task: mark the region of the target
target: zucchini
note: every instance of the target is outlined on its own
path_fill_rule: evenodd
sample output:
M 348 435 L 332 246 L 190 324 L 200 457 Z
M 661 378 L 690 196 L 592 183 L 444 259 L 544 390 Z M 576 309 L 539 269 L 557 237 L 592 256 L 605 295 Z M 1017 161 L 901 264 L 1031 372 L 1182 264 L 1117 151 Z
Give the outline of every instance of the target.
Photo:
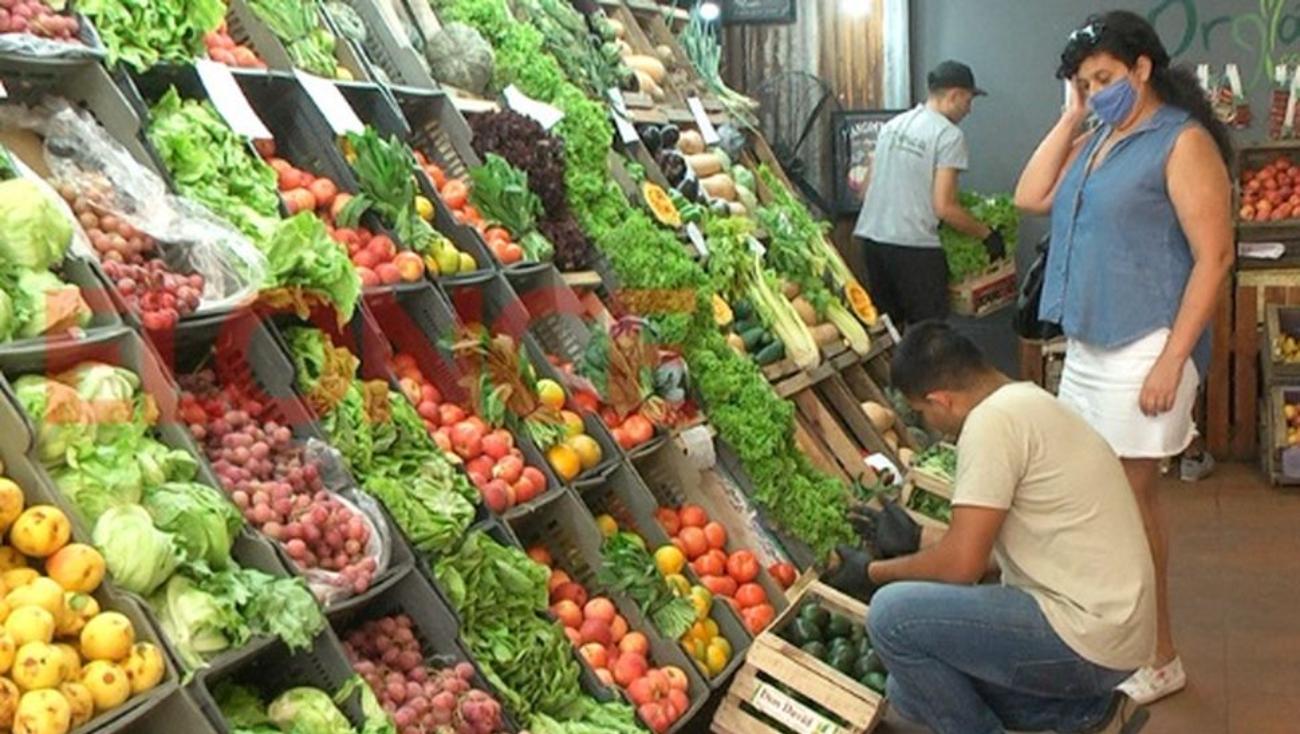
M 780 360 L 785 356 L 784 344 L 778 340 L 774 340 L 771 344 L 761 349 L 753 355 L 755 361 L 761 366 L 763 366 L 774 363 Z

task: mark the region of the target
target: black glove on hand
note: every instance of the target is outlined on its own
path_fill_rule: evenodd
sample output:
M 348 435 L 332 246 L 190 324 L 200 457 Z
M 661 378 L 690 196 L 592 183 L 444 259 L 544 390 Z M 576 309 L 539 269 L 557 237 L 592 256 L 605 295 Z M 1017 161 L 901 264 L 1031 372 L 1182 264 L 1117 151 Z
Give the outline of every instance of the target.
M 875 510 L 862 504 L 850 510 L 848 517 L 850 522 L 864 540 L 874 545 L 880 557 L 886 559 L 913 554 L 919 550 L 922 530 L 920 525 L 915 522 L 902 507 L 893 501 L 882 500 L 883 510 Z
M 838 566 L 822 575 L 822 581 L 830 586 L 867 604 L 878 587 L 871 580 L 866 568 L 874 559 L 869 552 L 844 545 L 839 545 L 834 555 L 838 557 Z
M 995 229 L 982 241 L 991 262 L 1003 258 L 1006 254 L 1006 244 L 1000 231 Z

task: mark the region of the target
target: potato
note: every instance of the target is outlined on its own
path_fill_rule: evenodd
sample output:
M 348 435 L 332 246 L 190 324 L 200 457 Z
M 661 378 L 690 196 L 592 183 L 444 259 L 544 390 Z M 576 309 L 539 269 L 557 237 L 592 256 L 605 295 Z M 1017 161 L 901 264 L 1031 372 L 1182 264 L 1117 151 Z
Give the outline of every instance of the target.
M 0 547 L 0 572 L 6 572 L 10 570 L 27 568 L 28 564 L 28 560 L 24 555 L 11 545 L 4 545 Z
M 135 632 L 129 619 L 120 613 L 109 611 L 95 616 L 87 622 L 80 635 L 81 651 L 83 659 L 97 661 L 104 660 L 116 662 L 125 659 L 130 653 L 135 640 Z
M 55 618 L 45 609 L 32 605 L 26 605 L 14 609 L 5 621 L 4 628 L 13 639 L 14 643 L 20 648 L 27 643 L 35 641 L 50 643 L 53 639 L 55 627 Z
M 71 714 L 71 726 L 75 728 L 87 722 L 95 715 L 95 705 L 93 697 L 89 689 L 83 684 L 74 680 L 65 682 L 59 686 L 58 690 L 68 702 Z
M 13 589 L 5 596 L 5 600 L 13 610 L 25 606 L 36 606 L 46 610 L 57 620 L 64 612 L 64 598 L 65 590 L 54 580 L 44 577 L 39 577 L 24 585 Z
M 8 731 L 12 728 L 18 704 L 21 697 L 21 692 L 17 685 L 7 678 L 0 677 L 0 731 Z
M 106 566 L 104 558 L 94 547 L 79 543 L 73 543 L 63 547 L 46 561 L 46 573 L 65 590 L 90 593 L 97 589 L 104 578 Z
M 90 691 L 97 712 L 108 711 L 124 703 L 131 696 L 131 684 L 122 668 L 111 662 L 104 660 L 95 660 L 84 667 L 81 683 Z
M 76 648 L 69 644 L 65 643 L 54 643 L 54 647 L 59 651 L 62 657 L 61 665 L 62 677 L 63 681 L 75 681 L 80 679 L 82 674 L 82 665 L 80 655 Z
M 22 512 L 10 529 L 10 543 L 18 550 L 29 557 L 44 558 L 52 555 L 68 543 L 71 533 L 70 522 L 64 513 L 56 507 L 48 505 L 36 505 Z
M 143 693 L 155 687 L 162 681 L 166 669 L 164 660 L 161 652 L 156 645 L 148 642 L 139 642 L 134 645 L 128 658 L 123 662 L 122 666 L 130 682 L 133 694 Z
M 100 613 L 100 607 L 96 599 L 86 594 L 75 592 L 66 592 L 64 596 L 64 611 L 56 620 L 56 635 L 60 637 L 73 637 L 79 635 L 88 621 Z
M 7 530 L 17 519 L 22 513 L 24 506 L 24 499 L 22 489 L 14 482 L 8 478 L 0 477 L 0 534 Z
M 23 586 L 40 577 L 39 572 L 34 569 L 23 567 L 9 570 L 0 574 L 0 581 L 2 581 L 5 588 L 11 590 Z
M 56 690 L 45 689 L 30 691 L 22 695 L 17 708 L 15 718 L 14 734 L 65 734 L 71 728 L 71 709 L 67 700 Z
M 63 653 L 51 644 L 35 641 L 24 644 L 19 647 L 11 673 L 12 680 L 24 691 L 30 691 L 57 687 L 63 680 L 62 676 L 66 669 Z

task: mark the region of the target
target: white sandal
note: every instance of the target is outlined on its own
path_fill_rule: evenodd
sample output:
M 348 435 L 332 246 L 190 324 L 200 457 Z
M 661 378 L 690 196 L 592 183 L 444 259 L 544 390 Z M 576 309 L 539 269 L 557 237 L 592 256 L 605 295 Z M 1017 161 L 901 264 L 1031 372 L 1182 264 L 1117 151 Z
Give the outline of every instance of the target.
M 1180 658 L 1175 657 L 1171 662 L 1160 668 L 1144 667 L 1119 686 L 1119 690 L 1141 705 L 1147 705 L 1185 689 L 1187 681 L 1185 672 Z

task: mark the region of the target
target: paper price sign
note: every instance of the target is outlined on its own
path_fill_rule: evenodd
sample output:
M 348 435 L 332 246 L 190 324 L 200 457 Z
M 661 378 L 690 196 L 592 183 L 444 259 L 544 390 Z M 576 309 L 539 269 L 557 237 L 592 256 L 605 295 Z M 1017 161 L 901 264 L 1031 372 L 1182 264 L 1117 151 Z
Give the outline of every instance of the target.
M 697 97 L 692 96 L 686 101 L 706 145 L 717 145 L 721 140 L 720 136 L 708 115 L 701 100 Z
M 503 92 L 506 103 L 510 108 L 538 122 L 544 129 L 548 131 L 563 119 L 564 113 L 555 107 L 527 96 L 514 85 L 510 85 Z
M 626 104 L 620 89 L 616 88 L 610 88 L 607 93 L 612 105 L 613 117 L 621 139 L 624 144 L 633 144 L 639 142 L 640 140 L 635 128 L 630 121 Z
M 227 66 L 207 59 L 199 59 L 194 63 L 197 73 L 213 105 L 221 116 L 235 133 L 256 140 L 268 140 L 274 137 L 252 108 L 231 71 Z
M 363 133 L 365 126 L 337 86 L 330 80 L 295 69 L 295 76 L 315 105 L 325 118 L 336 135 L 343 135 L 349 133 Z

